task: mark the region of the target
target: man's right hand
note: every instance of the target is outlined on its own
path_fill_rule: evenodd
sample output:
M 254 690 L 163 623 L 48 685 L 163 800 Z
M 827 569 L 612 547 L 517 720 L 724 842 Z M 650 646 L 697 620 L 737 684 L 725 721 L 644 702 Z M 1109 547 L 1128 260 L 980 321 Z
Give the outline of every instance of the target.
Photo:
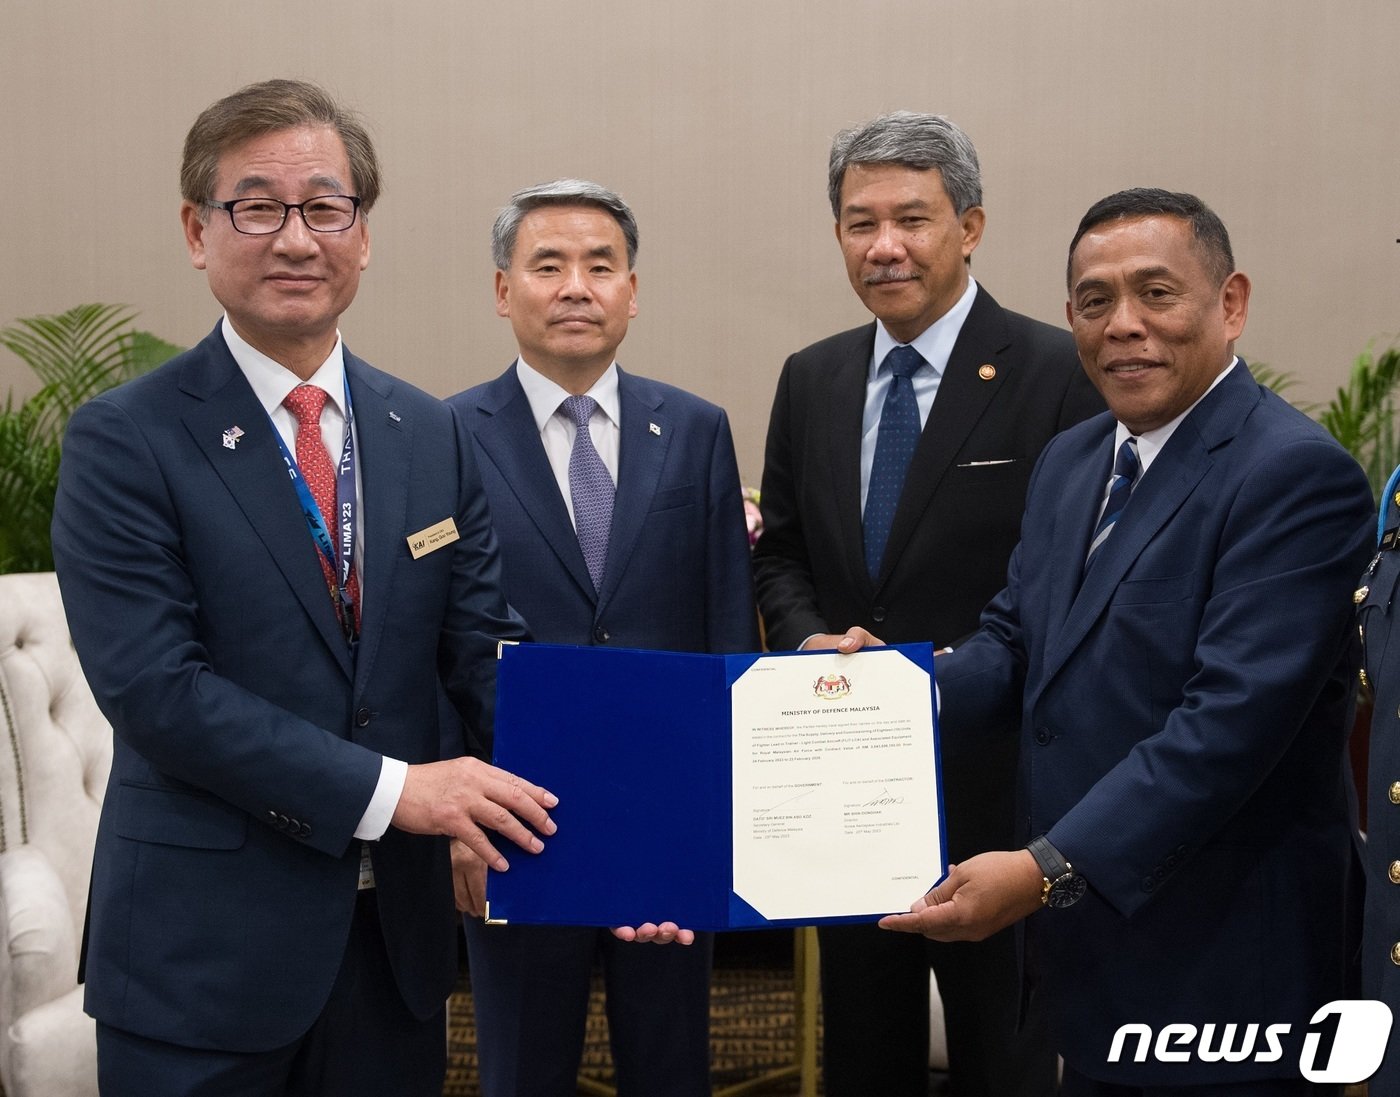
M 556 827 L 546 811 L 559 803 L 554 794 L 519 777 L 474 758 L 457 758 L 434 763 L 410 765 L 391 824 L 410 833 L 449 835 L 464 843 L 492 869 L 505 872 L 509 864 L 495 849 L 482 828 L 494 830 L 529 852 L 538 853 L 544 845 L 525 824 L 544 835 L 554 834 Z
M 844 654 L 854 653 L 864 647 L 873 647 L 884 646 L 884 642 L 860 626 L 853 626 L 844 634 L 817 634 L 808 638 L 803 644 L 801 651 L 835 650 Z

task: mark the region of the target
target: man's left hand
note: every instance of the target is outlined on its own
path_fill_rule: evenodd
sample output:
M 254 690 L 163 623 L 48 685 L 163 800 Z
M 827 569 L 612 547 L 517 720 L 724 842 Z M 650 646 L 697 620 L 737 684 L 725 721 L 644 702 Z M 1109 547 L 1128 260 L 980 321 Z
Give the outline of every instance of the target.
M 462 841 L 454 838 L 451 842 L 452 873 L 455 899 L 458 911 L 475 918 L 483 917 L 485 912 L 485 893 L 487 866 L 484 860 Z
M 462 841 L 453 838 L 451 845 L 452 874 L 457 910 L 477 919 L 485 915 L 485 891 L 488 868 L 484 860 Z M 673 921 L 659 924 L 645 923 L 637 927 L 616 927 L 611 931 L 621 941 L 645 943 L 691 945 L 694 940 L 694 931 L 679 928 Z
M 921 934 L 934 940 L 951 941 L 976 941 L 984 939 L 1040 909 L 1044 876 L 1029 851 L 1021 850 L 980 854 L 950 868 L 949 877 L 914 903 L 909 914 L 888 915 L 878 922 L 881 928 Z

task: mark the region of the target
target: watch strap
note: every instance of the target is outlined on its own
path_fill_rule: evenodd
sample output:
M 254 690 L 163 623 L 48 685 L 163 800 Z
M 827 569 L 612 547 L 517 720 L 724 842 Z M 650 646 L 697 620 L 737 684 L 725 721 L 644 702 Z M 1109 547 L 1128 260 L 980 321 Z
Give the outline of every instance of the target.
M 1044 834 L 1031 840 L 1026 847 L 1034 859 L 1048 883 L 1052 883 L 1060 877 L 1072 871 L 1071 866 Z

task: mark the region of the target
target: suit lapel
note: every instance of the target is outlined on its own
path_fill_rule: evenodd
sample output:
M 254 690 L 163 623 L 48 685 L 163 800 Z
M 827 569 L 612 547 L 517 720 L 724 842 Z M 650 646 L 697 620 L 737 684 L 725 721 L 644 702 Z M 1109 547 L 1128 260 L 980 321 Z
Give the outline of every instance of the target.
M 1048 643 L 1043 683 L 1048 681 L 1068 659 L 1104 611 L 1131 566 L 1151 540 L 1161 531 L 1209 470 L 1212 460 L 1193 429 L 1183 422 L 1148 471 L 1098 553 L 1067 613 L 1059 636 Z M 1097 515 L 1097 502 L 1092 512 L 1080 524 L 1081 537 L 1076 540 L 1077 555 L 1067 558 L 1067 573 L 1077 564 L 1081 570 L 1087 553 L 1088 535 Z M 1088 477 L 1092 497 L 1100 500 L 1112 464 L 1105 458 L 1099 476 Z
M 590 598 L 596 596 L 579 543 L 542 443 L 532 411 L 513 365 L 489 385 L 478 404 L 479 411 L 471 429 L 479 446 L 499 472 L 507 486 L 568 573 Z
M 827 427 L 816 437 L 830 439 L 825 458 L 828 463 L 826 481 L 830 486 L 848 572 L 858 587 L 869 595 L 873 590 L 865 560 L 861 500 L 861 449 L 864 407 L 875 329 L 873 323 L 855 332 L 832 371 L 827 397 L 819 408 L 827 417 Z
M 403 550 L 400 536 L 407 522 L 407 470 L 412 454 L 412 424 L 391 405 L 392 381 L 345 350 L 344 357 L 354 416 L 357 461 L 363 494 L 363 529 L 374 536 L 365 536 L 362 572 L 364 596 L 360 611 L 360 636 L 355 663 L 357 682 L 366 680 L 377 652 L 389 606 L 393 604 L 392 583 L 394 556 Z
M 349 678 L 353 676 L 350 654 L 328 594 L 315 547 L 275 437 L 273 424 L 242 374 L 217 328 L 201 345 L 204 355 L 187 363 L 180 380 L 181 390 L 198 401 L 181 417 L 195 442 L 217 473 L 256 534 L 263 541 L 294 594 Z M 244 432 L 232 449 L 224 445 L 224 433 L 236 426 Z
M 604 605 L 618 585 L 641 533 L 659 483 L 666 456 L 673 439 L 673 421 L 663 408 L 663 399 L 656 388 L 642 379 L 627 374 L 619 367 L 617 371 L 621 414 L 618 480 L 599 605 Z
M 886 580 L 913 535 L 938 486 L 984 412 L 1005 383 L 1014 365 L 1005 354 L 1010 341 L 1000 308 L 979 285 L 972 306 L 950 354 L 933 405 L 915 451 L 895 513 L 882 565 L 880 583 Z M 993 376 L 987 380 L 979 371 L 984 364 L 993 365 Z
M 1114 431 L 1117 424 L 1111 416 L 1104 416 L 1106 435 L 1099 437 L 1089 448 L 1090 457 L 1076 463 L 1067 473 L 1060 498 L 1051 506 L 1053 526 L 1046 551 L 1049 558 L 1065 564 L 1050 570 L 1049 583 L 1047 646 L 1050 651 L 1061 651 L 1064 630 L 1081 587 L 1084 562 L 1112 465 Z

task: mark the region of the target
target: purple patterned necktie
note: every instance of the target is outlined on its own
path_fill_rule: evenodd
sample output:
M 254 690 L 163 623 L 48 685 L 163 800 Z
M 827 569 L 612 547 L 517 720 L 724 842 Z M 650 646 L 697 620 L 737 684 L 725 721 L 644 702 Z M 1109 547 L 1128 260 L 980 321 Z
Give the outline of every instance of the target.
M 615 488 L 612 478 L 593 444 L 588 423 L 598 405 L 593 398 L 586 396 L 569 396 L 559 406 L 574 422 L 577 428 L 569 462 L 569 484 L 573 507 L 575 528 L 587 567 L 596 591 L 600 589 L 607 549 L 614 501 Z

